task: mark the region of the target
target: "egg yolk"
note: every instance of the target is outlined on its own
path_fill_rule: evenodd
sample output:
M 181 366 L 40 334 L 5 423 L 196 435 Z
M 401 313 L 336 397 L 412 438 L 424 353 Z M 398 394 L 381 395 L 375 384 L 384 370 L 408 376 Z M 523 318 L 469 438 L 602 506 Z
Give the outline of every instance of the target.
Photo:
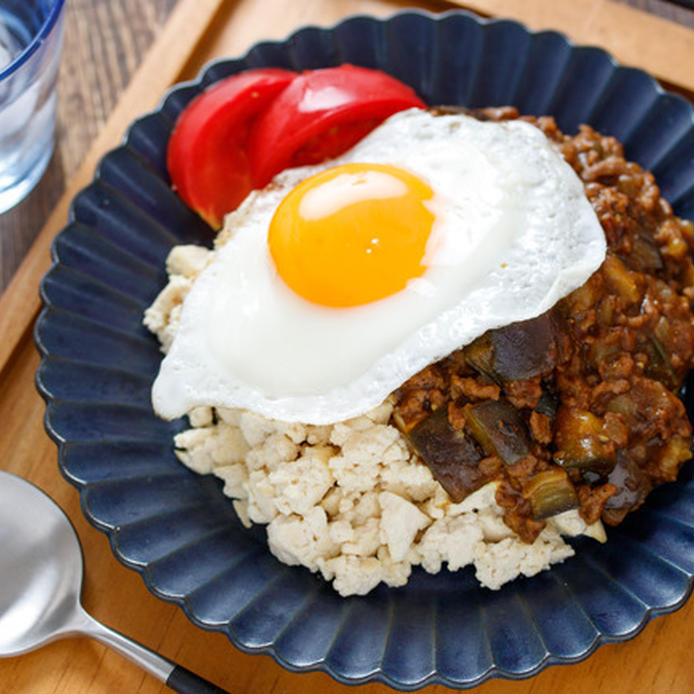
M 435 217 L 426 204 L 433 198 L 433 190 L 415 175 L 392 165 L 352 163 L 334 167 L 308 178 L 293 189 L 279 205 L 270 224 L 268 239 L 270 253 L 280 276 L 289 287 L 302 297 L 316 304 L 333 307 L 353 307 L 376 301 L 402 290 L 410 280 L 421 276 L 425 271 L 424 257 Z

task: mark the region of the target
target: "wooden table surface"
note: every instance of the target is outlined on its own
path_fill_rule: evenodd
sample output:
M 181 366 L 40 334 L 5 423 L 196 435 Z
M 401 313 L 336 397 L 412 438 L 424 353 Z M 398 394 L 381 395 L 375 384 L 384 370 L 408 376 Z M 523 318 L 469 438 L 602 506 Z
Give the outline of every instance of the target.
M 0 380 L 0 467 L 29 478 L 51 493 L 72 518 L 86 552 L 86 572 L 83 601 L 87 610 L 113 627 L 234 692 L 353 692 L 320 673 L 299 675 L 287 673 L 266 656 L 251 656 L 238 653 L 222 635 L 204 633 L 191 624 L 180 609 L 152 597 L 137 574 L 121 566 L 111 554 L 107 539 L 87 524 L 80 513 L 78 495 L 60 478 L 55 461 L 55 447 L 40 429 L 44 403 L 29 386 L 39 359 L 30 345 L 30 336 L 20 331 L 10 364 Z M 67 0 L 65 43 L 60 78 L 58 135 L 55 154 L 42 181 L 25 201 L 0 217 L 0 292 L 6 286 L 103 127 L 140 64 L 177 5 L 177 0 Z M 635 692 L 671 694 L 690 694 L 694 689 L 694 663 L 692 659 L 694 600 L 677 613 L 652 621 L 637 638 L 627 643 L 602 647 L 586 661 L 575 665 L 550 668 L 533 679 L 519 682 L 491 681 L 474 690 L 485 694 L 518 693 L 547 694 L 554 691 L 579 694 Z M 0 660 L 0 691 L 15 694 L 77 694 L 168 691 L 164 686 L 95 642 L 78 639 L 56 643 L 23 657 Z M 358 10 L 385 13 L 382 2 L 363 0 L 294 0 L 283 21 L 287 31 L 313 20 L 313 4 L 320 4 L 332 21 Z M 254 16 L 258 35 L 235 35 L 232 27 L 222 27 L 212 39 L 238 53 L 262 36 L 263 0 L 238 0 L 235 21 L 241 16 Z M 662 0 L 628 0 L 627 4 L 692 28 L 694 12 Z M 386 686 L 373 684 L 356 688 L 366 694 L 389 692 Z M 432 694 L 451 691 L 435 685 L 424 690 Z M 390 2 L 390 12 L 410 3 Z M 198 66 L 192 62 L 185 67 L 193 75 Z M 660 654 L 657 662 L 648 656 L 656 650 Z M 661 643 L 665 633 L 668 640 L 666 649 Z
M 56 151 L 44 177 L 28 198 L 12 210 L 0 215 L 0 292 L 4 289 L 62 193 L 66 184 L 84 158 L 91 143 L 103 126 L 122 92 L 175 5 L 177 0 L 67 0 L 64 51 L 60 73 Z M 627 4 L 690 27 L 694 27 L 694 11 L 665 0 L 622 0 Z M 340 5 L 349 13 L 349 2 L 334 0 Z M 567 0 L 546 0 L 550 4 Z

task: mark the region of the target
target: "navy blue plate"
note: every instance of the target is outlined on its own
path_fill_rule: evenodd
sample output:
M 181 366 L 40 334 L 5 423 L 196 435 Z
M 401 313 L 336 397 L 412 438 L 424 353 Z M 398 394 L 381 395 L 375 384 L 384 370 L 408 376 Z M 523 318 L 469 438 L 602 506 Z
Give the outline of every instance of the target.
M 192 474 L 172 454 L 172 437 L 185 423 L 159 421 L 152 413 L 148 392 L 161 358 L 156 340 L 141 326 L 141 314 L 165 283 L 164 259 L 174 243 L 210 243 L 210 231 L 170 190 L 164 150 L 175 119 L 190 99 L 211 83 L 248 67 L 281 66 L 299 70 L 348 62 L 384 70 L 412 85 L 427 102 L 480 106 L 513 104 L 526 114 L 552 114 L 567 133 L 584 121 L 624 142 L 628 157 L 653 170 L 678 215 L 694 220 L 694 116 L 691 104 L 663 91 L 647 73 L 617 65 L 602 49 L 573 45 L 557 32 L 534 33 L 512 21 L 485 21 L 459 11 L 438 16 L 405 11 L 384 21 L 358 15 L 327 29 L 307 27 L 281 42 L 257 43 L 243 58 L 214 62 L 193 82 L 174 87 L 157 110 L 135 121 L 121 146 L 105 155 L 91 184 L 74 198 L 68 225 L 53 242 L 53 265 L 40 286 L 45 307 L 35 331 L 42 358 L 36 381 L 47 404 L 46 428 L 59 447 L 59 465 L 66 478 L 80 490 L 83 511 L 92 524 L 108 534 L 117 559 L 140 572 L 152 593 L 180 605 L 195 625 L 227 634 L 232 643 L 246 652 L 267 653 L 292 671 L 320 669 L 349 684 L 378 680 L 400 689 L 414 689 L 434 681 L 462 689 L 494 676 L 523 679 L 550 664 L 580 661 L 602 643 L 629 640 L 654 616 L 678 609 L 691 593 L 694 573 L 694 486 L 691 462 L 683 468 L 679 482 L 657 489 L 645 506 L 609 534 L 608 544 L 576 540 L 577 556 L 531 579 L 520 579 L 496 592 L 478 587 L 470 569 L 432 576 L 416 569 L 408 585 L 397 590 L 380 587 L 368 596 L 343 599 L 306 569 L 281 565 L 266 550 L 263 529 L 243 530 L 217 479 Z

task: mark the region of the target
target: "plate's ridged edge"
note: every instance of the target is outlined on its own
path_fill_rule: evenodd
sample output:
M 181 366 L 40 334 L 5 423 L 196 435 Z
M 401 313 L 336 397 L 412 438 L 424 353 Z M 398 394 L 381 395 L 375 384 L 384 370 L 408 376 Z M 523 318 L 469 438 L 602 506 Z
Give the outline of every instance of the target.
M 61 471 L 68 481 L 79 489 L 82 508 L 89 521 L 100 530 L 108 534 L 114 553 L 121 562 L 141 573 L 149 589 L 160 598 L 180 605 L 192 621 L 203 629 L 226 632 L 233 643 L 243 651 L 254 653 L 268 653 L 287 669 L 299 672 L 321 669 L 327 671 L 337 680 L 346 684 L 355 684 L 371 681 L 380 681 L 399 689 L 412 690 L 435 682 L 454 687 L 473 687 L 492 677 L 520 679 L 536 674 L 549 664 L 577 662 L 584 659 L 603 643 L 623 641 L 639 633 L 654 616 L 671 612 L 684 604 L 692 589 L 693 577 L 689 576 L 688 590 L 676 604 L 663 607 L 647 607 L 641 620 L 630 632 L 616 636 L 598 634 L 585 651 L 573 657 L 564 657 L 546 653 L 535 666 L 519 673 L 508 671 L 493 664 L 473 677 L 458 679 L 447 677 L 435 672 L 417 681 L 403 682 L 392 677 L 383 667 L 360 676 L 349 676 L 330 662 L 330 648 L 324 657 L 309 664 L 297 665 L 282 654 L 274 644 L 257 648 L 246 646 L 235 633 L 231 625 L 210 624 L 197 617 L 186 597 L 172 596 L 161 591 L 152 580 L 147 566 L 130 560 L 120 548 L 115 526 L 102 521 L 91 512 L 88 499 L 91 488 L 97 484 L 84 484 L 70 472 L 66 465 L 63 436 L 52 426 L 47 412 L 46 429 L 59 446 Z M 187 93 L 186 101 L 211 79 L 208 75 L 224 72 L 226 66 L 233 65 L 232 72 L 245 67 L 251 57 L 265 50 L 279 50 L 280 46 L 292 45 L 295 52 L 304 37 L 334 39 L 338 29 L 342 30 L 357 22 L 368 25 L 373 31 L 387 32 L 398 22 L 413 22 L 427 30 L 439 30 L 449 18 L 455 17 L 481 27 L 496 26 L 503 22 L 516 27 L 515 31 L 531 37 L 537 36 L 518 23 L 505 20 L 482 20 L 468 13 L 455 11 L 436 16 L 422 11 L 408 11 L 383 20 L 364 16 L 351 17 L 329 28 L 309 27 L 294 33 L 284 42 L 265 42 L 252 47 L 244 57 L 234 61 L 218 60 L 207 64 L 196 80 L 173 88 L 163 98 L 159 108 L 134 122 L 124 139 L 124 145 L 129 146 L 131 132 L 144 120 L 157 116 L 159 110 L 169 105 L 161 117 L 164 123 L 170 123 L 174 108 L 173 103 L 180 94 Z M 45 306 L 34 336 L 44 364 L 49 362 L 50 356 L 42 341 L 40 333 L 42 323 L 53 319 L 54 314 L 41 282 L 41 293 Z M 42 396 L 49 404 L 53 399 L 38 370 L 37 383 Z M 570 53 L 575 47 L 566 37 L 555 32 L 541 32 L 563 42 Z M 594 49 L 611 63 L 614 71 L 631 70 L 620 66 L 602 49 Z M 655 97 L 654 102 L 665 93 L 653 78 L 648 77 Z M 54 240 L 52 270 L 58 263 L 55 248 L 65 229 Z M 342 55 L 347 48 L 336 44 L 334 48 L 336 55 Z M 74 205 L 70 209 L 70 224 L 77 221 Z M 344 624 L 343 620 L 335 626 L 335 639 Z M 642 118 L 633 125 L 635 132 L 647 114 L 642 114 Z M 97 169 L 96 180 L 101 176 L 103 162 Z

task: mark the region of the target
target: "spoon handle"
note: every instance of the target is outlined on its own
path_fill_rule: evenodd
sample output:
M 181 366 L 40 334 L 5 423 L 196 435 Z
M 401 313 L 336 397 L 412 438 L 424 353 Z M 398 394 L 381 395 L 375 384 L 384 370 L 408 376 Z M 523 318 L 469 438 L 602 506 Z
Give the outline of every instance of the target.
M 175 665 L 165 682 L 168 687 L 180 694 L 227 694 L 226 692 L 215 685 L 179 665 Z
M 118 632 L 102 624 L 82 610 L 80 623 L 76 630 L 101 642 L 122 655 L 164 683 L 174 691 L 180 694 L 228 694 L 227 692 L 197 675 L 156 653 Z

